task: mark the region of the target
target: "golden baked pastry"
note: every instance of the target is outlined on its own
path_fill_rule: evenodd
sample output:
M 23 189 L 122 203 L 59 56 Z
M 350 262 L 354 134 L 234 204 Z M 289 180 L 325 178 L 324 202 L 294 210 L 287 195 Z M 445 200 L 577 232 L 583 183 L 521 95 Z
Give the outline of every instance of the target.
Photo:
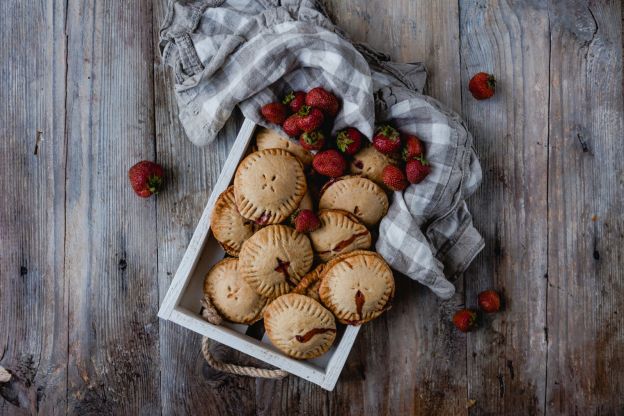
M 328 351 L 336 337 L 336 326 L 334 316 L 318 302 L 309 297 L 291 293 L 279 297 L 270 303 L 264 311 L 264 324 L 267 335 L 273 344 L 280 350 L 293 358 L 302 359 L 308 359 L 317 357 Z
M 376 225 L 387 212 L 389 204 L 387 195 L 383 190 L 371 180 L 357 176 L 345 176 L 333 182 L 328 183 L 321 192 L 319 203 L 319 209 L 339 209 L 347 211 L 353 214 L 363 223 L 368 227 Z
M 329 209 L 319 211 L 318 216 L 321 226 L 308 234 L 316 254 L 324 263 L 337 255 L 346 253 L 360 249 L 369 249 L 372 243 L 371 234 L 365 226 L 352 214 L 346 211 Z
M 317 301 L 320 301 L 318 290 L 320 286 L 322 272 L 326 264 L 322 263 L 316 267 L 305 275 L 291 293 L 301 294 L 307 296 L 311 297 Z
M 356 325 L 369 321 L 377 317 L 390 306 L 390 302 L 394 294 L 395 285 L 392 271 L 380 255 L 371 251 L 358 250 L 339 256 L 327 263 L 323 271 L 319 293 L 322 303 L 333 312 L 337 319 L 342 323 Z
M 259 128 L 256 134 L 256 145 L 258 150 L 261 150 L 273 148 L 278 148 L 286 150 L 294 155 L 305 165 L 311 165 L 313 157 L 310 151 L 306 150 L 299 144 L 294 141 L 282 136 L 281 134 L 273 130 L 265 128 Z
M 239 255 L 239 271 L 246 281 L 261 295 L 272 298 L 290 292 L 310 269 L 313 262 L 313 253 L 310 241 L 306 235 L 299 233 L 292 228 L 284 225 L 271 225 L 261 229 L 250 238 L 244 242 Z
M 283 221 L 298 207 L 306 192 L 307 186 L 302 164 L 288 151 L 281 149 L 267 149 L 252 153 L 243 160 L 238 167 L 234 179 L 234 191 L 236 203 L 240 214 L 245 218 L 252 220 L 261 225 L 276 224 Z
M 267 302 L 267 298 L 263 297 L 250 287 L 240 274 L 238 270 L 238 259 L 234 258 L 227 258 L 222 260 L 213 266 L 205 277 L 204 286 L 204 294 L 208 296 L 211 302 L 221 316 L 231 322 L 245 324 L 250 324 L 261 318 L 261 313 Z
M 218 197 L 213 210 L 211 220 L 211 229 L 215 238 L 229 255 L 234 256 L 238 256 L 242 243 L 254 233 L 254 226 L 253 222 L 241 216 L 239 213 L 235 202 L 233 186 L 230 186 Z
M 397 161 L 389 156 L 378 151 L 371 145 L 364 147 L 355 154 L 350 165 L 350 172 L 353 174 L 362 176 L 371 180 L 383 188 L 388 189 L 384 183 L 382 173 L 384 168 L 388 165 L 397 163 Z

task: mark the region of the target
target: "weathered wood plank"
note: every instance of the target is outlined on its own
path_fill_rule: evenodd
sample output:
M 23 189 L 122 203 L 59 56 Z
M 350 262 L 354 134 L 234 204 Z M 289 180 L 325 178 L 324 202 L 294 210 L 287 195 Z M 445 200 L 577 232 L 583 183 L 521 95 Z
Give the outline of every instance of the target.
M 551 81 L 549 167 L 549 234 L 548 325 L 547 414 L 611 415 L 624 413 L 624 331 L 620 322 L 624 307 L 624 179 L 624 166 L 622 68 L 622 2 L 616 1 L 551 1 Z
M 169 69 L 161 62 L 158 49 L 159 28 L 165 16 L 167 0 L 154 1 L 153 17 L 155 116 L 156 147 L 158 161 L 171 173 L 167 190 L 160 195 L 157 202 L 158 232 L 158 280 L 161 302 L 181 260 L 236 136 L 242 121 L 241 115 L 235 115 L 226 126 L 214 143 L 204 148 L 198 148 L 187 139 L 178 119 L 172 75 Z M 160 330 L 161 376 L 160 384 L 163 414 L 254 414 L 253 396 L 254 380 L 222 374 L 211 369 L 205 362 L 200 352 L 200 338 L 197 334 L 169 322 L 161 321 Z M 247 362 L 243 355 L 223 347 L 216 350 L 218 357 L 236 362 Z
M 544 408 L 546 348 L 546 287 L 548 230 L 547 217 L 548 63 L 549 52 L 548 29 L 548 10 L 538 2 L 475 1 L 460 1 L 462 78 L 462 104 L 463 114 L 475 138 L 475 144 L 484 172 L 483 184 L 468 202 L 476 225 L 486 240 L 486 248 L 465 275 L 467 307 L 477 308 L 477 293 L 491 287 L 502 292 L 506 300 L 504 312 L 485 317 L 482 328 L 468 335 L 468 397 L 476 402 L 470 414 L 507 414 L 528 415 L 542 413 Z M 491 72 L 499 79 L 496 95 L 488 101 L 476 101 L 467 89 L 469 79 L 479 71 Z
M 461 295 L 447 304 L 442 304 L 428 290 L 404 277 L 397 277 L 397 297 L 394 308 L 379 319 L 363 326 L 334 392 L 328 393 L 300 379 L 290 378 L 283 381 L 258 381 L 256 387 L 256 405 L 261 414 L 421 414 L 461 414 L 466 412 L 465 367 L 465 343 L 449 324 L 449 309 L 461 300 Z M 431 93 L 456 109 L 460 106 L 459 81 L 459 48 L 457 3 L 449 7 L 448 2 L 373 1 L 364 3 L 356 1 L 325 1 L 326 6 L 336 21 L 354 40 L 367 42 L 373 47 L 390 54 L 398 61 L 425 61 L 431 71 L 429 89 Z
M 67 97 L 68 121 L 67 195 L 66 272 L 69 287 L 68 412 L 74 414 L 160 414 L 158 326 L 157 312 L 158 300 L 157 272 L 156 199 L 145 200 L 137 197 L 129 186 L 126 172 L 131 165 L 142 159 L 153 159 L 155 155 L 154 139 L 152 13 L 150 2 L 136 1 L 123 2 L 111 1 L 86 2 L 70 0 L 67 25 L 69 50 Z
M 0 364 L 12 373 L 11 382 L 0 385 L 0 415 L 41 414 L 64 414 L 66 409 L 67 321 L 66 281 L 63 272 L 65 219 L 64 214 L 65 187 L 64 178 L 66 145 L 64 141 L 65 53 L 64 21 L 66 12 L 64 2 L 10 1 L 0 2 L 0 33 L 4 46 L 0 50 L 0 175 L 0 192 L 4 198 L 0 205 Z

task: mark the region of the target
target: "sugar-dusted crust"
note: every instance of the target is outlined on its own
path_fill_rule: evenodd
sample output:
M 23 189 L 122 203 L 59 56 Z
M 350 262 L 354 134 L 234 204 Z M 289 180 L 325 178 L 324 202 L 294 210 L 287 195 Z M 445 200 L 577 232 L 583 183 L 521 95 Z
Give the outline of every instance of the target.
M 288 151 L 281 149 L 267 149 L 250 154 L 240 163 L 235 174 L 234 183 L 234 191 L 236 204 L 241 215 L 262 225 L 279 223 L 285 220 L 299 205 L 307 190 L 307 186 L 302 164 Z
M 308 359 L 317 357 L 328 351 L 336 337 L 336 326 L 333 314 L 312 298 L 298 294 L 291 293 L 279 297 L 270 303 L 264 311 L 264 325 L 269 338 L 276 347 L 291 357 L 299 359 Z
M 273 148 L 277 148 L 287 150 L 298 158 L 300 162 L 307 166 L 312 163 L 313 155 L 299 144 L 294 141 L 282 136 L 281 134 L 273 130 L 263 128 L 259 128 L 256 134 L 256 145 L 258 150 L 261 150 Z
M 214 207 L 211 219 L 211 229 L 215 238 L 229 255 L 238 256 L 242 243 L 254 233 L 254 226 L 252 222 L 240 215 L 236 206 L 234 195 L 234 189 L 231 185 L 218 197 Z
M 260 295 L 248 285 L 238 271 L 238 259 L 232 258 L 226 258 L 214 265 L 205 277 L 204 286 L 204 294 L 208 296 L 211 302 L 223 318 L 235 323 L 250 324 L 261 318 L 262 312 L 266 304 L 268 299 Z
M 320 286 L 321 281 L 321 277 L 325 264 L 321 263 L 316 267 L 305 275 L 301 280 L 297 286 L 293 289 L 291 293 L 301 294 L 312 298 L 316 300 L 316 301 L 320 301 L 318 290 Z
M 350 253 L 338 256 L 326 264 L 322 274 L 322 281 L 319 289 L 319 293 L 322 303 L 333 312 L 336 317 L 341 323 L 357 325 L 374 319 L 390 306 L 390 302 L 394 294 L 395 285 L 392 271 L 380 255 L 371 251 L 358 250 Z
M 383 181 L 383 177 L 382 173 L 384 168 L 388 165 L 397 163 L 397 160 L 376 150 L 372 145 L 364 147 L 353 156 L 353 160 L 350 165 L 350 173 L 358 175 L 367 178 L 371 180 L 383 188 L 387 189 Z
M 301 279 L 311 268 L 313 261 L 313 251 L 308 237 L 285 225 L 271 225 L 261 229 L 250 238 L 244 242 L 239 255 L 239 271 L 252 288 L 264 296 L 272 298 L 289 292 L 298 284 Z
M 328 184 L 322 191 L 319 202 L 319 209 L 339 209 L 347 211 L 353 214 L 363 223 L 368 227 L 376 225 L 387 212 L 389 204 L 387 195 L 379 186 L 369 179 L 357 176 L 346 176 Z
M 369 249 L 372 242 L 371 234 L 365 226 L 352 214 L 346 211 L 329 209 L 319 211 L 318 215 L 321 225 L 317 230 L 311 232 L 309 235 L 314 250 L 317 256 L 323 261 L 328 261 L 337 255 L 346 253 L 360 249 Z

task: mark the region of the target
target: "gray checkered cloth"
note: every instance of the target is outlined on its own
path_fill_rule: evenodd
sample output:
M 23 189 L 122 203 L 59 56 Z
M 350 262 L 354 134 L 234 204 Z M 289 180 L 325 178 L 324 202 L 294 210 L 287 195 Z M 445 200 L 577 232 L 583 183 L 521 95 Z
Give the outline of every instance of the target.
M 455 290 L 449 279 L 464 271 L 483 246 L 483 239 L 474 227 L 464 200 L 475 191 L 481 180 L 481 169 L 472 145 L 472 137 L 459 117 L 432 98 L 421 94 L 427 75 L 422 64 L 399 64 L 365 46 L 351 42 L 344 33 L 331 22 L 321 5 L 312 0 L 189 0 L 171 2 L 161 33 L 160 47 L 164 61 L 174 69 L 180 120 L 190 140 L 199 146 L 212 142 L 237 105 L 246 117 L 265 127 L 281 129 L 261 119 L 258 109 L 263 105 L 276 100 L 289 90 L 308 90 L 315 86 L 324 86 L 341 98 L 342 106 L 334 124 L 334 132 L 349 126 L 355 127 L 368 137 L 372 137 L 375 121 L 391 120 L 402 131 L 417 135 L 425 144 L 432 171 L 420 184 L 410 186 L 403 192 L 395 192 L 387 216 L 382 220 L 376 249 L 394 269 L 427 286 L 439 296 L 446 299 L 452 296 Z

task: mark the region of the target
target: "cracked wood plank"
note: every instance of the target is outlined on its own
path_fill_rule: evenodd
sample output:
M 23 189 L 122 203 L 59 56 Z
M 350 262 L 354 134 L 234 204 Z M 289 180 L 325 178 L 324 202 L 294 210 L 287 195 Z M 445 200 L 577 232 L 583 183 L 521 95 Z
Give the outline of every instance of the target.
M 0 160 L 0 190 L 4 198 L 0 205 L 0 364 L 11 372 L 11 379 L 0 385 L 0 415 L 45 414 L 64 414 L 66 409 L 67 315 L 66 280 L 63 273 L 65 219 L 64 214 L 64 185 L 65 151 L 64 135 L 65 57 L 66 53 L 64 31 L 65 5 L 62 1 L 34 2 L 9 0 L 0 2 L 0 36 L 5 44 L 0 50 Z M 38 130 L 46 137 L 59 138 L 40 143 L 37 154 L 33 154 Z
M 624 177 L 623 105 L 622 6 L 621 1 L 551 1 L 550 128 L 549 183 L 549 236 L 548 319 L 547 414 L 624 414 L 624 331 L 620 322 L 624 307 Z
M 160 378 L 158 334 L 157 240 L 156 198 L 144 199 L 136 197 L 128 183 L 127 170 L 138 160 L 155 158 L 154 140 L 152 10 L 149 2 L 135 1 L 120 2 L 111 0 L 92 2 L 69 0 L 67 29 L 68 33 L 67 138 L 69 151 L 67 161 L 67 224 L 65 265 L 69 288 L 68 414 L 160 414 Z
M 547 225 L 548 90 L 549 26 L 547 8 L 538 2 L 484 2 L 472 0 L 460 2 L 463 114 L 475 138 L 475 145 L 484 172 L 482 185 L 468 203 L 474 216 L 474 223 L 485 239 L 485 249 L 465 274 L 467 307 L 477 308 L 477 293 L 487 289 L 495 289 L 502 293 L 506 301 L 503 312 L 484 316 L 480 329 L 468 335 L 468 396 L 476 401 L 469 414 L 513 414 L 532 415 L 544 412 L 546 348 L 545 328 L 546 322 Z M 480 71 L 493 73 L 498 81 L 496 96 L 486 101 L 476 101 L 467 89 L 470 78 Z

